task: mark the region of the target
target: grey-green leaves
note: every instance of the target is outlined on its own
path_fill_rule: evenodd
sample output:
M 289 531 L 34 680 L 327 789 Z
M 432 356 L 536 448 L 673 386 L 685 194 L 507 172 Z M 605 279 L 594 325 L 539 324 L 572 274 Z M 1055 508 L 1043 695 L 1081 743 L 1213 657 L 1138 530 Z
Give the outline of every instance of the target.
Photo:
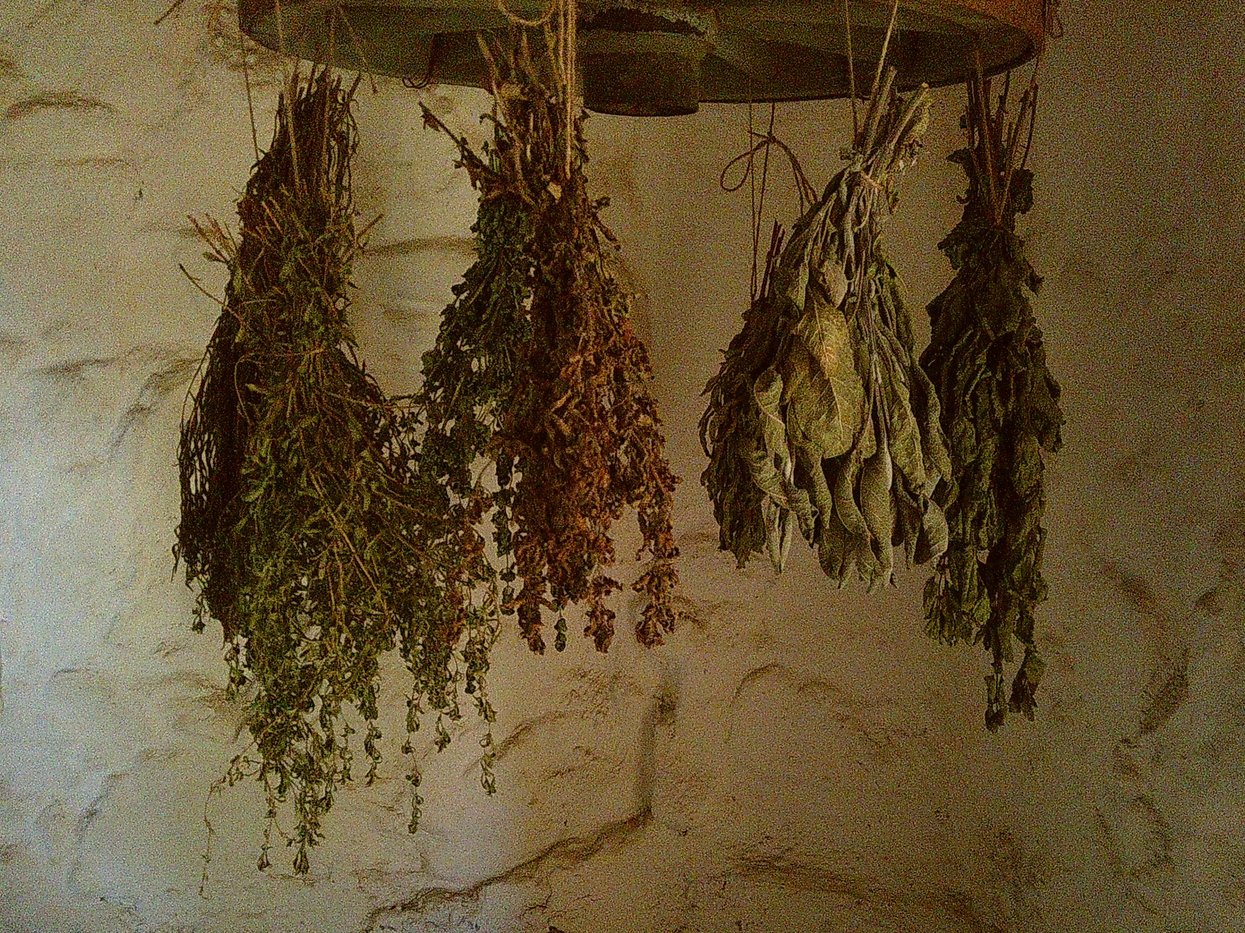
M 761 549 L 781 571 L 796 530 L 816 549 L 824 572 L 840 586 L 857 577 L 871 586 L 893 580 L 895 546 L 920 563 L 942 552 L 947 526 L 930 493 L 950 469 L 935 393 L 915 358 L 909 317 L 900 298 L 897 278 L 879 246 L 881 224 L 895 204 L 895 182 L 914 159 L 928 119 L 929 93 L 924 87 L 905 100 L 892 91 L 894 72 L 889 68 L 876 88 L 845 168 L 830 181 L 820 199 L 798 220 L 784 249 L 779 232 L 773 236 L 761 292 L 745 315 L 743 331 L 731 342 L 720 370 L 705 389 L 711 400 L 701 423 L 701 440 L 711 461 L 702 478 L 713 501 L 723 549 L 732 551 L 741 566 Z

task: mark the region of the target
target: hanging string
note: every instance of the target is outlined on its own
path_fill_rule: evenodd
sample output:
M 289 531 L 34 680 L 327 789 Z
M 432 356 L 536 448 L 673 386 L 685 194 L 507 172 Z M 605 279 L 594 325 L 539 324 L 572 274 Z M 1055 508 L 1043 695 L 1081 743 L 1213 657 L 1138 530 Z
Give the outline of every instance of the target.
M 412 90 L 422 90 L 430 86 L 433 82 L 435 68 L 440 56 L 442 34 L 434 33 L 430 40 L 428 63 L 423 78 L 417 80 L 409 76 L 402 79 L 403 85 Z
M 576 122 L 577 16 L 577 0 L 552 0 L 550 8 L 556 28 L 551 28 L 547 21 L 544 27 L 547 48 L 551 50 L 556 81 L 564 107 L 563 122 L 565 154 L 564 163 L 565 175 L 569 178 L 572 169 Z
M 254 157 L 257 163 L 260 158 L 260 152 L 258 144 L 258 136 L 254 108 L 252 82 L 249 67 L 249 54 L 246 43 L 246 38 L 239 19 L 238 28 L 238 47 L 242 65 L 253 146 Z
M 564 169 L 566 176 L 570 176 L 572 170 L 577 118 L 577 34 L 578 0 L 551 0 L 542 15 L 534 19 L 525 18 L 513 12 L 503 0 L 494 0 L 495 6 L 512 25 L 524 28 L 541 28 L 544 34 L 546 47 L 549 54 L 557 88 L 564 105 L 563 123 L 565 151 Z
M 565 142 L 565 171 L 568 178 L 571 174 L 575 131 L 576 103 L 577 47 L 577 0 L 563 0 L 564 29 L 563 34 L 563 92 L 566 111 L 565 116 L 566 125 Z
M 752 259 L 750 284 L 751 300 L 755 301 L 758 295 L 758 258 L 760 238 L 761 218 L 767 189 L 770 147 L 765 145 L 759 200 L 757 194 L 755 166 L 755 147 L 750 151 L 749 162 L 749 176 L 751 180 L 751 205 Z M 772 138 L 776 106 L 771 101 L 769 124 L 766 135 Z M 752 111 L 750 106 L 749 115 L 749 133 L 751 137 L 756 133 L 752 122 Z
M 860 131 L 858 112 L 857 91 L 856 87 L 850 10 L 849 5 L 849 0 L 843 0 L 843 8 L 846 39 L 849 88 L 853 125 L 853 139 L 856 139 Z
M 503 0 L 494 0 L 495 6 L 507 19 L 513 25 L 529 28 L 537 28 L 542 27 L 549 23 L 556 11 L 558 0 L 552 0 L 542 16 L 536 19 L 527 19 L 520 16 L 509 9 Z
M 816 200 L 816 191 L 808 179 L 794 151 L 773 132 L 777 105 L 771 102 L 768 128 L 764 134 L 755 130 L 752 105 L 749 101 L 749 118 L 748 137 L 751 144 L 747 149 L 730 160 L 723 168 L 719 177 L 719 185 L 722 190 L 731 193 L 738 191 L 747 183 L 751 193 L 750 219 L 752 242 L 751 300 L 755 301 L 764 290 L 764 283 L 761 279 L 760 250 L 765 202 L 767 194 L 770 151 L 772 147 L 778 148 L 787 158 L 791 168 L 802 215 Z M 729 177 L 733 169 L 743 163 L 739 178 L 731 182 Z M 762 155 L 759 183 L 755 160 L 758 154 Z
M 331 22 L 334 28 L 339 17 L 345 24 L 352 48 L 363 67 L 362 70 L 367 76 L 372 93 L 376 95 L 379 91 L 375 76 L 375 72 L 369 62 L 362 42 L 340 2 L 336 2 L 332 9 Z M 331 33 L 330 42 L 334 41 Z
M 736 156 L 725 166 L 720 174 L 719 182 L 722 189 L 728 192 L 738 191 L 749 179 L 752 168 L 751 164 L 744 166 L 739 180 L 733 183 L 727 182 L 727 176 L 735 165 L 744 160 L 769 147 L 776 147 L 787 157 L 800 201 L 801 212 L 805 211 L 817 198 L 816 190 L 806 175 L 797 156 L 787 143 L 772 132 L 772 125 L 769 133 L 750 131 L 750 136 L 757 141 L 746 151 Z

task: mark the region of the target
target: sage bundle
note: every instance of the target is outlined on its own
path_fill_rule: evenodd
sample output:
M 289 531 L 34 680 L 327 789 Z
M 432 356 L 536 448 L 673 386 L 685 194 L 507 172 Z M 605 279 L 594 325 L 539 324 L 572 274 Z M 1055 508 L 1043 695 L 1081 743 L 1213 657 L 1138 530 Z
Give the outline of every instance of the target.
M 916 157 L 927 122 L 931 96 L 924 86 L 904 100 L 893 89 L 895 70 L 880 70 L 845 166 L 827 185 L 821 198 L 796 222 L 786 246 L 776 228 L 759 294 L 745 315 L 743 328 L 727 349 L 719 371 L 706 386 L 709 404 L 700 424 L 701 440 L 710 462 L 703 475 L 720 528 L 720 548 L 731 551 L 741 567 L 763 548 L 776 570 L 782 571 L 796 530 L 817 550 L 822 570 L 840 587 L 856 577 L 871 587 L 893 580 L 894 548 L 901 548 L 909 560 L 921 563 L 941 553 L 946 544 L 946 520 L 930 494 L 950 470 L 933 387 L 917 361 L 909 315 L 901 299 L 898 278 L 880 246 L 881 223 L 897 204 L 896 181 Z
M 179 455 L 183 510 L 174 553 L 185 565 L 187 583 L 198 588 L 197 629 L 212 615 L 222 622 L 232 695 L 244 697 L 251 745 L 232 761 L 222 783 L 254 777 L 264 785 L 268 815 L 259 867 L 267 867 L 274 830 L 295 850 L 293 869 L 303 874 L 337 789 L 353 778 L 355 721 L 364 723 L 363 748 L 370 782 L 380 758 L 377 698 L 381 655 L 398 646 L 413 674 L 412 707 L 456 718 L 458 687 L 481 677 L 480 658 L 494 632 L 440 600 L 439 580 L 461 572 L 428 546 L 431 514 L 415 473 L 417 416 L 405 400 L 388 398 L 359 361 L 348 316 L 351 267 L 360 246 L 351 198 L 350 162 L 357 142 L 348 89 L 323 68 L 301 83 L 295 74 L 280 100 L 271 148 L 258 160 L 238 206 L 240 231 L 236 240 L 216 222 L 199 226 L 216 258 L 230 273 L 221 313 L 182 427 Z M 295 820 L 288 835 L 277 824 L 279 811 L 292 804 Z
M 949 520 L 949 544 L 924 592 L 928 632 L 946 643 L 977 641 L 990 653 L 993 670 L 987 679 L 986 725 L 993 730 L 1003 723 L 1009 710 L 1034 718 L 1034 697 L 1044 666 L 1034 640 L 1034 609 L 1047 595 L 1042 573 L 1045 456 L 1059 450 L 1063 419 L 1059 406 L 1060 388 L 1047 369 L 1043 342 L 1029 301 L 1042 282 L 1027 257 L 1023 239 L 1016 232 L 1016 217 L 1032 208 L 1032 174 L 1025 166 L 1036 103 L 1036 86 L 1025 90 L 1014 118 L 1009 116 L 1006 87 L 995 105 L 989 79 L 971 81 L 965 121 L 970 143 L 949 157 L 963 168 L 969 180 L 962 219 L 940 245 L 956 274 L 951 282 L 928 306 L 933 335 L 921 361 L 937 385 L 955 470 L 937 493 Z M 1004 666 L 1013 660 L 1013 639 L 1025 650 L 1008 692 L 1004 682 Z
M 551 61 L 552 82 L 541 78 L 523 33 L 506 50 L 490 49 L 495 102 L 493 147 L 483 158 L 425 109 L 425 121 L 455 138 L 462 162 L 481 195 L 481 218 L 494 205 L 507 205 L 521 227 L 526 259 L 526 340 L 512 340 L 487 352 L 504 359 L 511 396 L 496 410 L 500 415 L 490 452 L 512 530 L 501 533 L 520 588 L 506 604 L 516 610 L 521 633 L 533 651 L 544 651 L 544 611 L 555 613 L 556 648 L 565 646 L 565 611 L 573 604 L 586 609 L 585 634 L 604 652 L 613 638 L 615 613 L 605 601 L 621 585 L 605 571 L 616 559 L 610 528 L 628 507 L 636 509 L 643 540 L 638 558 L 648 556 L 648 565 L 633 586 L 646 600 L 635 634 L 641 643 L 655 646 L 674 625 L 673 593 L 677 580 L 671 513 L 675 479 L 666 460 L 659 419 L 650 389 L 652 373 L 647 352 L 631 325 L 629 301 L 612 268 L 616 243 L 598 215 L 605 202 L 591 200 L 586 189 L 583 114 L 566 105 L 573 87 L 559 61 Z M 506 295 L 517 296 L 520 280 L 507 278 Z

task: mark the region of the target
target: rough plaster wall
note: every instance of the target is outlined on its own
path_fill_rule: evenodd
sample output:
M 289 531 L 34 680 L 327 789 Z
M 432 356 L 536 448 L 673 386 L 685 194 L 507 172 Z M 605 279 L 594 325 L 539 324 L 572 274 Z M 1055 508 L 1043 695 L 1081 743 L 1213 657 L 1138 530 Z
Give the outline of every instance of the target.
M 169 573 L 178 498 L 173 464 L 180 404 L 214 320 L 214 309 L 179 273 L 179 262 L 218 290 L 185 215 L 228 216 L 252 157 L 244 84 L 227 5 L 193 0 L 157 28 L 165 2 L 53 0 L 0 6 L 0 929 L 7 931 L 541 931 L 1127 931 L 1209 933 L 1245 930 L 1245 493 L 1245 335 L 1240 270 L 1245 183 L 1239 157 L 1244 55 L 1239 4 L 1220 0 L 1178 12 L 1161 3 L 1065 3 L 1068 36 L 1050 54 L 1037 152 L 1037 211 L 1025 223 L 1046 287 L 1037 307 L 1066 393 L 1067 445 L 1050 474 L 1049 600 L 1040 637 L 1050 661 L 1038 719 L 989 737 L 981 727 L 983 662 L 974 651 L 941 649 L 921 635 L 918 571 L 878 598 L 829 590 L 807 554 L 780 580 L 759 564 L 741 573 L 718 552 L 695 433 L 700 389 L 737 325 L 747 284 L 745 202 L 717 190 L 717 170 L 744 142 L 743 112 L 714 106 L 686 120 L 593 119 L 594 182 L 609 195 L 651 337 L 673 461 L 684 479 L 678 500 L 687 621 L 667 646 L 647 654 L 622 638 L 605 658 L 575 640 L 561 657 L 531 658 L 510 634 L 496 652 L 498 796 L 479 792 L 469 732 L 438 757 L 426 747 L 427 805 L 422 831 L 406 834 L 400 761 L 392 754 L 377 785 L 340 796 L 308 878 L 255 870 L 261 801 L 254 787 L 239 787 L 211 803 L 217 833 L 207 888 L 199 895 L 205 792 L 238 745 L 239 710 L 225 699 L 217 639 L 189 633 L 191 595 Z M 387 82 L 360 100 L 359 206 L 383 216 L 359 273 L 358 327 L 366 357 L 390 389 L 408 388 L 452 282 L 469 261 L 473 199 L 445 144 L 420 129 L 411 92 Z M 958 94 L 944 90 L 932 139 L 889 235 L 917 310 L 949 277 L 934 243 L 956 218 L 957 173 L 940 159 L 954 144 Z M 844 134 L 843 104 L 782 107 L 779 128 L 824 179 Z M 422 96 L 454 125 L 478 134 L 479 92 L 438 90 Z M 270 55 L 250 56 L 262 143 L 279 73 Z M 398 734 L 400 699 L 391 695 L 386 732 Z

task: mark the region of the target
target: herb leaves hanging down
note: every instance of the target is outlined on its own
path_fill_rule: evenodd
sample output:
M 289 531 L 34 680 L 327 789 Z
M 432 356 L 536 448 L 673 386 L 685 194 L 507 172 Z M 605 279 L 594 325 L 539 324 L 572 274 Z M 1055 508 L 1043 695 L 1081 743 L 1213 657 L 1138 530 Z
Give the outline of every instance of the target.
M 198 628 L 210 614 L 223 624 L 233 692 L 248 697 L 246 720 L 253 744 L 230 764 L 225 783 L 255 777 L 265 786 L 268 819 L 260 865 L 265 868 L 279 811 L 292 800 L 295 824 L 285 841 L 296 848 L 294 869 L 303 873 L 337 788 L 353 778 L 352 718 L 367 723 L 363 744 L 371 779 L 380 756 L 377 701 L 380 657 L 398 645 L 415 678 L 414 707 L 456 718 L 459 684 L 481 676 L 480 650 L 494 634 L 441 602 L 438 580 L 458 572 L 427 546 L 424 528 L 432 519 L 414 473 L 416 418 L 408 406 L 386 397 L 355 357 L 355 340 L 348 318 L 350 268 L 359 248 L 350 193 L 350 160 L 357 142 L 348 91 L 324 69 L 302 82 L 293 75 L 279 104 L 272 144 L 256 165 L 238 206 L 240 233 L 236 241 L 217 223 L 201 226 L 215 257 L 231 272 L 223 307 L 181 435 L 182 516 L 175 553 L 185 563 L 187 582 L 199 588 Z
M 463 651 L 465 692 L 474 698 L 480 715 L 490 726 L 496 717 L 484 689 L 490 654 L 504 614 L 513 615 L 513 502 L 512 460 L 496 450 L 495 435 L 515 390 L 519 351 L 531 334 L 527 316 L 529 223 L 526 211 L 511 198 L 499 197 L 481 202 L 474 230 L 477 259 L 453 288 L 454 299 L 443 311 L 435 345 L 422 356 L 423 383 L 411 400 L 425 425 L 416 456 L 414 481 L 428 514 L 419 528 L 423 548 L 442 559 L 428 565 L 432 574 L 422 598 L 427 616 L 445 615 L 452 629 L 470 633 Z M 406 658 L 416 676 L 416 689 L 408 699 L 408 731 L 417 728 L 422 708 L 418 670 L 440 671 L 440 664 L 420 666 L 418 657 Z M 482 738 L 482 784 L 491 794 L 495 788 L 492 771 L 494 756 L 491 731 Z M 410 828 L 416 828 L 421 802 L 416 775 Z M 504 565 L 499 575 L 481 525 L 489 520 L 494 554 Z M 437 731 L 438 747 L 446 745 L 449 735 L 439 724 Z M 496 488 L 488 489 L 489 472 L 482 467 L 491 461 Z M 422 689 L 424 695 L 434 695 L 435 683 Z
M 928 305 L 933 336 L 921 360 L 937 386 L 956 470 L 937 495 L 947 511 L 951 541 L 924 593 L 928 632 L 944 642 L 977 641 L 991 654 L 993 670 L 987 681 L 986 726 L 996 730 L 1011 709 L 1031 719 L 1043 665 L 1034 640 L 1034 609 L 1047 595 L 1041 571 L 1043 545 L 1044 457 L 1058 450 L 1063 419 L 1059 406 L 1059 387 L 1047 369 L 1042 339 L 1029 302 L 1041 283 L 1015 230 L 1017 215 L 1028 212 L 1032 203 L 1032 173 L 1024 167 L 1037 99 L 1034 84 L 1023 93 L 1014 119 L 1009 119 L 1006 87 L 994 107 L 989 79 L 970 81 L 966 123 L 970 144 L 950 157 L 967 172 L 968 188 L 962 220 L 940 244 L 956 273 L 948 288 Z M 1012 660 L 1013 637 L 1025 650 L 1007 696 L 1003 666 Z
M 628 506 L 636 509 L 649 564 L 633 586 L 646 600 L 635 634 L 641 643 L 655 646 L 674 625 L 673 593 L 677 580 L 671 513 L 675 479 L 666 460 L 660 422 L 650 390 L 651 370 L 647 352 L 631 325 L 628 298 L 611 269 L 615 241 L 598 216 L 603 203 L 587 196 L 582 116 L 565 106 L 571 87 L 556 60 L 552 86 L 541 80 L 524 39 L 503 50 L 492 50 L 496 134 L 493 151 L 482 158 L 425 109 L 425 121 L 455 138 L 463 162 L 482 197 L 482 218 L 491 204 L 505 204 L 525 221 L 529 336 L 506 361 L 514 392 L 503 408 L 491 455 L 496 458 L 505 506 L 513 523 L 514 568 L 521 585 L 513 601 L 523 636 L 534 651 L 544 651 L 543 616 L 547 608 L 557 615 L 557 648 L 565 643 L 564 611 L 575 603 L 587 608 L 585 634 L 606 651 L 613 635 L 615 614 L 605 601 L 620 585 L 604 571 L 616 560 L 610 528 Z
M 914 160 L 928 121 L 929 91 L 923 87 L 904 100 L 893 91 L 894 69 L 880 71 L 846 166 L 828 184 L 820 200 L 796 222 L 785 248 L 775 230 L 760 295 L 745 315 L 743 329 L 730 344 L 721 367 L 705 389 L 711 400 L 700 424 L 702 443 L 711 460 L 702 478 L 714 504 L 722 549 L 733 552 L 740 566 L 763 547 L 777 571 L 783 568 L 796 528 L 817 550 L 823 571 L 841 587 L 855 576 L 871 586 L 893 580 L 894 545 L 919 564 L 941 553 L 946 544 L 946 521 L 930 493 L 950 469 L 934 389 L 916 359 L 909 315 L 900 298 L 897 275 L 880 248 L 880 225 L 897 203 L 896 180 Z
M 477 258 L 453 289 L 454 298 L 442 312 L 436 342 L 422 357 L 423 382 L 410 401 L 425 426 L 415 456 L 413 483 L 426 514 L 420 525 L 421 547 L 440 558 L 426 563 L 428 574 L 419 597 L 426 618 L 443 618 L 451 631 L 469 633 L 462 647 L 463 691 L 474 699 L 480 717 L 491 726 L 496 718 L 486 690 L 489 656 L 513 597 L 513 471 L 511 459 L 498 451 L 494 439 L 517 382 L 519 349 L 528 341 L 528 215 L 513 198 L 500 197 L 482 202 L 473 229 Z M 407 701 L 407 732 L 417 730 L 425 697 L 438 695 L 437 683 L 422 683 L 423 670 L 438 675 L 452 660 L 453 643 L 430 644 L 425 640 L 422 651 L 438 648 L 442 656 L 429 664 L 416 654 L 405 659 L 417 681 Z M 492 730 L 482 737 L 482 785 L 494 793 Z M 438 708 L 437 747 L 442 750 L 450 740 L 440 716 L 458 720 L 458 708 L 447 701 Z M 421 809 L 420 776 L 412 774 L 411 831 L 416 831 Z M 500 575 L 488 550 L 485 523 L 491 524 L 494 553 L 505 565 Z M 492 462 L 496 490 L 488 490 L 486 463 Z M 402 751 L 412 751 L 409 740 Z

